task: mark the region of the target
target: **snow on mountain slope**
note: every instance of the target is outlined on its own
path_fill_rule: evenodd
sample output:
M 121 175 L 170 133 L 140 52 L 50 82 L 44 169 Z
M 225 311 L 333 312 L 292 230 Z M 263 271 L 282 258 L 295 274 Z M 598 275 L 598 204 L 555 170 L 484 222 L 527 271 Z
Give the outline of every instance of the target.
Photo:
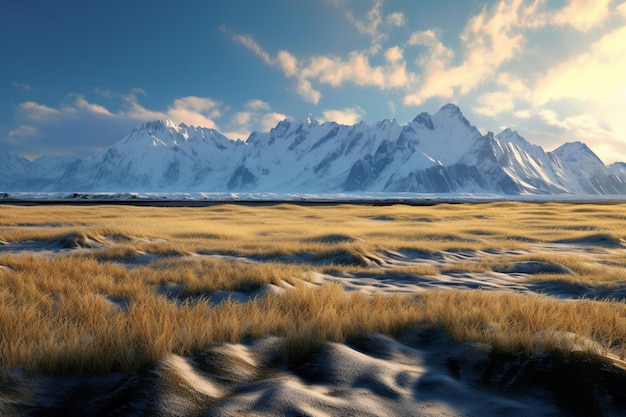
M 386 137 L 397 135 L 401 128 L 395 121 L 385 121 L 372 125 L 362 122 L 352 126 L 341 125 L 331 122 L 322 124 L 308 115 L 299 121 L 292 122 L 284 120 L 268 133 L 253 133 L 247 141 L 247 147 L 235 172 L 237 181 L 230 182 L 229 188 L 234 189 L 234 185 L 242 185 L 241 189 L 253 189 L 259 191 L 295 191 L 304 189 L 308 191 L 333 191 L 340 190 L 348 169 L 360 157 L 374 151 Z M 243 184 L 238 178 L 242 178 L 247 178 Z
M 475 126 L 471 125 L 462 113 L 458 106 L 451 104 L 447 104 L 441 108 L 438 112 L 431 116 L 432 128 L 427 124 L 421 123 L 418 116 L 409 126 L 413 126 L 417 132 L 417 137 L 420 139 L 419 148 L 421 152 L 440 162 L 444 165 L 450 165 L 456 163 L 472 146 L 475 140 L 482 135 Z M 422 113 L 421 117 L 425 118 L 428 114 Z
M 23 176 L 27 174 L 31 169 L 31 162 L 25 158 L 9 152 L 5 153 L 0 153 L 0 172 L 8 174 L 5 177 L 5 178 L 11 175 L 19 176 Z
M 64 173 L 71 164 L 75 162 L 78 158 L 70 157 L 61 157 L 46 155 L 44 155 L 32 161 L 31 167 L 36 175 L 44 178 L 55 179 Z
M 504 195 L 589 194 L 626 194 L 626 164 L 620 163 L 606 167 L 588 147 L 580 142 L 567 144 L 548 153 L 508 128 L 496 135 L 490 132 L 484 135 L 468 121 L 456 105 L 447 104 L 434 114 L 422 113 L 405 126 L 393 120 L 370 123 L 361 122 L 351 126 L 330 122 L 320 123 L 310 113 L 297 120 L 283 120 L 267 133 L 253 132 L 246 142 L 230 140 L 215 130 L 176 124 L 170 121 L 155 121 L 142 124 L 117 143 L 91 156 L 73 161 L 51 157 L 43 157 L 33 162 L 11 154 L 0 154 L 0 191 L 114 192 L 247 192 L 276 193 L 409 192 L 434 193 L 484 193 Z
M 404 128 L 402 139 L 411 143 L 415 152 L 393 174 L 385 186 L 385 191 L 445 192 L 492 192 L 502 194 L 562 193 L 568 191 L 560 185 L 558 177 L 552 170 L 550 158 L 540 147 L 532 145 L 515 132 L 507 130 L 496 136 L 491 133 L 483 136 L 475 126 L 471 125 L 463 115 L 458 107 L 450 104 L 431 116 L 423 112 Z
M 189 127 L 183 124 L 177 125 L 170 121 L 157 121 L 142 124 L 120 141 L 96 154 L 77 161 L 69 167 L 60 179 L 61 185 L 72 191 L 111 191 L 128 190 L 139 191 L 162 190 L 173 191 L 193 188 L 212 187 L 224 179 L 237 156 L 236 148 L 244 146 L 243 142 L 233 142 L 213 129 Z
M 0 186 L 2 189 L 9 190 L 24 186 L 24 182 L 31 178 L 32 174 L 32 164 L 28 159 L 9 152 L 0 152 Z
M 539 146 L 531 144 L 517 132 L 507 129 L 493 137 L 496 142 L 495 153 L 498 163 L 509 177 L 522 186 L 530 193 L 566 193 L 567 189 L 564 185 L 564 180 L 554 168 L 554 159 Z
M 562 145 L 551 153 L 557 161 L 557 167 L 573 193 L 578 194 L 626 194 L 626 178 L 620 175 L 619 171 L 610 170 L 593 152 L 587 145 L 581 142 L 571 142 Z
M 613 174 L 619 177 L 626 178 L 626 163 L 622 162 L 617 162 L 608 166 L 609 171 Z
M 389 175 L 384 184 L 384 191 L 436 192 L 450 192 L 458 189 L 463 185 L 458 183 L 455 173 L 448 168 L 453 166 L 475 145 L 476 140 L 482 136 L 476 127 L 470 124 L 456 105 L 449 104 L 444 106 L 436 113 L 432 115 L 425 113 L 419 114 L 412 122 L 405 126 L 395 143 L 396 156 L 387 158 L 394 160 L 395 164 L 384 170 Z

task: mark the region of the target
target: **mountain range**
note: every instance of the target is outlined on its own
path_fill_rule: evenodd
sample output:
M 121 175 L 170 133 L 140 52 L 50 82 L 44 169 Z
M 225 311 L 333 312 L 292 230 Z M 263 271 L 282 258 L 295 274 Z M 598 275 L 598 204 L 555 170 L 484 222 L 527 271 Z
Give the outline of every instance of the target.
M 32 161 L 10 153 L 0 153 L 0 191 L 41 192 L 222 192 L 330 193 L 343 192 L 491 193 L 505 195 L 626 195 L 626 163 L 605 164 L 582 142 L 566 143 L 550 153 L 527 141 L 515 131 L 507 129 L 497 134 L 483 134 L 468 121 L 457 105 L 447 104 L 434 114 L 422 113 L 404 126 L 392 119 L 374 123 L 361 122 L 351 126 L 330 122 L 319 123 L 310 113 L 297 121 L 283 120 L 267 133 L 253 132 L 246 141 L 233 141 L 215 130 L 178 124 L 165 120 L 143 123 L 118 142 L 88 157 L 73 159 L 45 156 Z

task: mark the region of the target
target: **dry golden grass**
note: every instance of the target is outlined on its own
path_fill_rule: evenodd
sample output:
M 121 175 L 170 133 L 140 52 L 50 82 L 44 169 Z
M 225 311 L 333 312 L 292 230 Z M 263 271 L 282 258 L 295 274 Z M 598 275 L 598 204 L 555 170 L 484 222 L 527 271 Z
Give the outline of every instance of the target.
M 9 251 L 0 255 L 0 366 L 52 373 L 105 374 L 114 370 L 131 371 L 171 353 L 193 354 L 215 343 L 240 341 L 245 336 L 258 337 L 269 334 L 285 336 L 283 355 L 291 357 L 306 353 L 326 340 L 343 341 L 373 332 L 394 334 L 423 323 L 442 326 L 457 341 L 483 341 L 506 350 L 572 350 L 577 342 L 585 350 L 599 349 L 625 356 L 626 308 L 622 302 L 589 300 L 561 301 L 549 297 L 475 291 L 428 291 L 416 296 L 368 296 L 358 292 L 346 293 L 338 284 L 307 285 L 308 272 L 435 275 L 452 271 L 479 272 L 494 270 L 504 271 L 515 262 L 534 261 L 563 265 L 574 272 L 570 275 L 539 274 L 534 278 L 591 284 L 624 280 L 626 263 L 621 244 L 626 235 L 626 205 L 599 205 L 494 203 L 424 207 L 396 206 L 382 207 L 357 206 L 311 207 L 284 205 L 257 208 L 233 205 L 198 208 L 167 208 L 116 206 L 84 207 L 62 206 L 38 207 L 0 206 L 0 249 Z M 376 257 L 394 251 L 421 251 L 425 253 L 464 251 L 481 254 L 473 258 L 439 264 L 383 265 Z M 229 301 L 213 306 L 204 297 L 215 291 L 249 291 L 267 284 L 294 288 L 281 294 L 275 292 L 245 304 Z M 180 284 L 180 296 L 192 296 L 193 302 L 170 299 L 157 291 L 157 285 Z M 34 242 L 43 253 L 20 252 Z
M 619 239 L 626 235 L 626 217 L 622 214 L 624 205 L 590 205 L 493 203 L 469 205 L 439 205 L 432 207 L 415 207 L 398 205 L 386 207 L 351 206 L 303 207 L 283 205 L 255 208 L 232 205 L 202 208 L 166 208 L 113 206 L 91 207 L 0 207 L 0 240 L 7 242 L 30 240 L 53 240 L 71 233 L 84 233 L 91 236 L 128 236 L 136 238 L 161 239 L 176 243 L 179 252 L 205 251 L 219 253 L 234 253 L 249 256 L 285 255 L 318 250 L 330 244 L 316 241 L 330 235 L 343 235 L 362 240 L 338 243 L 369 248 L 383 247 L 387 249 L 459 250 L 520 249 L 530 242 L 548 243 L 559 240 L 577 239 L 592 235 L 603 234 Z
M 184 285 L 180 295 L 199 295 L 213 292 L 218 290 L 229 291 L 250 291 L 267 284 L 281 286 L 284 282 L 294 286 L 304 281 L 308 281 L 307 275 L 302 268 L 294 264 L 262 263 L 249 263 L 235 262 L 219 259 L 198 258 L 174 258 L 157 260 L 133 270 L 131 274 L 151 285 L 160 285 L 172 283 Z
M 622 302 L 606 300 L 602 301 L 586 300 L 557 300 L 539 295 L 524 295 L 511 292 L 455 291 L 432 291 L 421 296 L 419 300 L 423 314 L 422 319 L 432 324 L 442 325 L 450 336 L 456 341 L 475 341 L 487 343 L 503 350 L 513 352 L 523 348 L 528 354 L 539 350 L 568 352 L 572 350 L 590 351 L 596 353 L 608 352 L 624 357 L 626 350 L 623 339 L 626 335 L 626 305 Z

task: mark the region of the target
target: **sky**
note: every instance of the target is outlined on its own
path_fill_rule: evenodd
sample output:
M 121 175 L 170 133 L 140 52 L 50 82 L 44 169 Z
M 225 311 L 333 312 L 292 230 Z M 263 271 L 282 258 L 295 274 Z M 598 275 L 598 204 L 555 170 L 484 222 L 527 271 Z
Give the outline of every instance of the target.
M 284 119 L 300 119 L 310 112 L 319 120 L 349 124 L 394 119 L 405 125 L 421 112 L 434 113 L 446 103 L 456 103 L 471 123 L 484 133 L 509 127 L 548 152 L 569 141 L 585 141 L 606 164 L 626 159 L 626 1 L 622 0 L 437 0 L 228 0 L 141 1 L 137 0 L 24 0 L 0 2 L 0 148 L 32 159 L 41 155 L 86 156 L 118 141 L 139 123 L 159 119 L 216 129 L 230 138 L 246 140 L 251 131 L 267 131 Z

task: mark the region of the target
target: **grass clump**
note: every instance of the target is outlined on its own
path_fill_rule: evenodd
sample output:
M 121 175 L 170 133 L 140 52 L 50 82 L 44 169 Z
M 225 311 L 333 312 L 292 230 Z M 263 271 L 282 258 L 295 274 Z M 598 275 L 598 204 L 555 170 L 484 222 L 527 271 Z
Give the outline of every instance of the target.
M 160 285 L 172 283 L 184 285 L 181 295 L 195 295 L 217 291 L 249 291 L 268 284 L 281 286 L 286 283 L 292 286 L 298 285 L 299 282 L 308 280 L 307 275 L 302 268 L 294 264 L 266 263 L 252 263 L 236 262 L 219 258 L 186 257 L 182 259 L 175 258 L 161 259 L 151 262 L 147 265 L 139 267 L 131 271 L 131 275 L 143 278 L 146 283 L 153 285 Z
M 498 349 L 511 352 L 522 350 L 531 353 L 539 350 L 566 352 L 574 351 L 611 352 L 622 357 L 626 354 L 626 348 L 623 343 L 626 332 L 626 305 L 616 301 L 579 300 L 574 302 L 536 295 L 522 294 L 506 292 L 464 291 L 433 291 L 420 295 L 421 310 L 424 314 L 423 319 L 432 324 L 440 324 L 455 341 L 473 341 L 487 343 Z

